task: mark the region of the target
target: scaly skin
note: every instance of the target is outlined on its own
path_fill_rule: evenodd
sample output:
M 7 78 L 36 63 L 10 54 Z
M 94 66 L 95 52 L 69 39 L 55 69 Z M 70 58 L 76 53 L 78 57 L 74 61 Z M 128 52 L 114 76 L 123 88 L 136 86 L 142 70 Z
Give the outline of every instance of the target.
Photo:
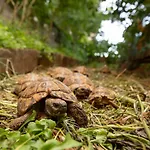
M 10 128 L 14 130 L 17 130 L 27 119 L 31 114 L 33 112 L 29 111 L 31 112 L 28 112 L 21 116 L 13 120 L 9 125 Z
M 68 115 L 72 116 L 76 122 L 80 127 L 86 127 L 88 123 L 88 119 L 86 113 L 78 104 L 74 103 L 70 103 L 69 102 L 67 111 Z

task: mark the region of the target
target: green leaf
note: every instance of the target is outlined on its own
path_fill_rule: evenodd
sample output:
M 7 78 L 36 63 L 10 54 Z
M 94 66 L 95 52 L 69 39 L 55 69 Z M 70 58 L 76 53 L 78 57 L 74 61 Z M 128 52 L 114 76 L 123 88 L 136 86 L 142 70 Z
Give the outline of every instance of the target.
M 0 139 L 0 149 L 4 148 L 8 148 L 9 142 L 7 139 Z
M 25 125 L 31 121 L 35 120 L 36 115 L 36 111 L 34 109 L 32 113 L 29 117 L 22 125 L 19 129 L 20 132 L 21 130 Z
M 94 130 L 89 130 L 85 128 L 79 128 L 78 132 L 80 133 L 78 134 L 81 134 L 85 136 L 93 136 L 94 132 Z
M 46 119 L 41 119 L 39 122 L 38 120 L 35 122 L 30 122 L 27 127 L 27 132 L 32 135 L 37 135 L 41 137 L 43 141 L 44 140 L 51 139 L 52 137 L 52 131 L 51 129 L 55 127 L 56 123 L 54 121 Z
M 88 137 L 86 136 L 91 137 L 93 136 L 97 138 L 93 140 L 90 142 L 96 142 L 100 143 L 100 144 L 105 142 L 107 140 L 107 136 L 108 132 L 106 129 L 96 129 L 90 130 L 83 128 L 81 128 L 78 130 L 79 134 L 83 134 L 81 135 Z
M 53 147 L 55 147 L 59 146 L 60 142 L 56 141 L 58 140 L 52 139 L 51 140 L 47 140 L 39 149 L 40 150 L 52 150 Z
M 25 134 L 24 134 L 20 136 L 20 138 L 14 145 L 16 149 L 14 150 L 20 150 L 24 149 L 25 146 L 25 149 L 28 142 L 29 142 L 31 138 L 29 133 Z
M 94 150 L 93 145 L 90 141 L 88 144 L 88 150 Z
M 41 119 L 40 121 L 36 120 L 36 124 L 43 127 L 43 129 L 50 128 L 50 129 L 54 129 L 54 128 L 56 125 L 55 121 L 54 121 L 50 119 Z
M 27 132 L 31 134 L 35 134 L 34 135 L 38 134 L 43 131 L 43 129 L 40 125 L 39 127 L 35 122 L 30 122 L 27 127 Z
M 21 136 L 19 131 L 12 131 L 10 132 L 6 135 L 6 136 L 9 142 L 9 145 L 13 145 L 20 137 Z
M 90 140 L 90 136 L 85 137 L 87 138 L 88 146 L 88 150 L 94 150 L 93 145 Z
M 96 135 L 96 139 L 94 140 L 91 141 L 93 142 L 99 142 L 97 143 L 102 144 L 106 142 L 107 138 L 108 131 L 104 129 L 96 129 L 98 130 L 94 130 L 94 131 Z
M 7 135 L 8 131 L 6 129 L 0 128 L 0 138 L 5 135 Z
M 113 150 L 114 149 L 112 144 L 110 143 L 106 143 L 108 144 L 102 144 L 106 147 L 107 147 L 108 150 Z
M 56 147 L 54 147 L 50 150 L 61 150 L 70 148 L 82 146 L 82 143 L 79 142 L 74 140 L 75 139 L 71 139 L 73 138 L 69 135 L 71 134 L 66 134 L 66 137 L 64 141 Z
M 39 147 L 42 147 L 40 146 L 44 144 L 44 141 L 40 140 L 42 139 L 40 138 L 36 141 L 35 141 L 31 144 L 30 145 L 31 147 L 35 149 L 39 149 Z
M 7 136 L 8 133 L 9 135 L 9 131 L 5 130 L 7 129 L 0 128 L 0 149 L 4 148 L 2 149 L 7 148 L 8 148 L 9 142 L 6 136 Z
M 44 143 L 41 147 L 40 150 L 46 150 L 44 149 L 51 150 L 62 150 L 75 147 L 78 147 L 82 145 L 82 143 L 78 142 L 71 138 L 70 134 L 67 134 L 65 140 L 61 143 L 54 139 L 49 140 Z
M 55 123 L 54 121 L 46 119 L 43 119 L 39 121 L 38 120 L 35 122 L 30 122 L 27 127 L 27 132 L 31 134 L 32 135 L 37 135 L 41 137 L 43 141 L 44 140 L 51 139 L 52 137 L 52 132 L 51 128 L 54 128 L 56 124 Z
M 51 130 L 47 128 L 48 129 L 45 129 L 42 133 L 42 139 L 45 140 L 53 138 L 52 137 L 52 130 Z
M 21 146 L 16 148 L 15 150 L 30 150 L 30 146 L 31 148 L 30 144 L 25 144 L 21 145 Z

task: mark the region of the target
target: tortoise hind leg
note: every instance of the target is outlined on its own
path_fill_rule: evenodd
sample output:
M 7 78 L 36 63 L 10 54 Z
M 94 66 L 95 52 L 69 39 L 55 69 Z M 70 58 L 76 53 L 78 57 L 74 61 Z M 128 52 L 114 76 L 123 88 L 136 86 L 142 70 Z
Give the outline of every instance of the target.
M 74 103 L 69 103 L 68 106 L 67 110 L 67 114 L 73 117 L 76 122 L 80 127 L 84 127 L 87 126 L 88 122 L 87 116 L 85 112 L 78 104 Z

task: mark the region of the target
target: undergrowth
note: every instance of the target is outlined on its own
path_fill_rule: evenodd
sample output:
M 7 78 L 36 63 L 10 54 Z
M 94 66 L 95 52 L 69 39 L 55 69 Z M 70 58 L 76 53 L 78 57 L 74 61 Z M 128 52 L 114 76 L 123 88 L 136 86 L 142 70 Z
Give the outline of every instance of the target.
M 7 24 L 0 20 L 0 47 L 5 48 L 19 49 L 28 48 L 40 50 L 44 50 L 43 49 L 49 52 L 53 52 L 56 51 L 56 50 L 52 48 L 41 39 L 36 32 L 26 31 L 26 28 L 22 28 L 14 24 L 7 23 Z
M 110 75 L 95 73 L 92 72 L 93 76 L 92 77 L 94 84 L 103 86 L 108 87 L 112 89 L 116 92 L 117 96 L 115 102 L 120 107 L 117 109 L 113 108 L 109 105 L 100 109 L 98 109 L 87 103 L 86 101 L 82 102 L 82 105 L 87 114 L 89 122 L 87 128 L 78 128 L 72 119 L 72 118 L 66 116 L 62 118 L 58 121 L 54 121 L 50 119 L 45 119 L 33 121 L 35 119 L 31 117 L 18 131 L 13 131 L 9 129 L 9 122 L 15 117 L 16 113 L 16 102 L 17 98 L 13 95 L 11 91 L 13 90 L 17 76 L 10 78 L 5 78 L 0 81 L 0 89 L 1 93 L 0 96 L 1 100 L 0 105 L 0 126 L 1 124 L 0 133 L 0 149 L 4 150 L 8 149 L 17 150 L 32 150 L 61 150 L 65 149 L 74 150 L 137 150 L 149 150 L 150 148 L 150 105 L 149 100 L 150 96 L 148 92 L 150 90 L 141 84 L 145 79 L 141 80 L 141 79 L 136 80 L 131 78 L 121 77 L 120 76 L 117 80 L 114 76 Z M 149 80 L 145 81 L 148 82 Z

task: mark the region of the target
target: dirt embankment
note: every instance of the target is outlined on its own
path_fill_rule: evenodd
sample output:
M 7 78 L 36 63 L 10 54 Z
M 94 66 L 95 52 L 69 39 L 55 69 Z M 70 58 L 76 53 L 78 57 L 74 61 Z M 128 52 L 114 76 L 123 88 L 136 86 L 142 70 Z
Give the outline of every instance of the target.
M 51 60 L 45 55 L 40 53 L 40 51 L 29 49 L 21 49 L 23 50 L 17 49 L 6 49 L 0 48 L 0 73 L 20 73 L 27 73 L 32 71 L 39 66 L 47 67 L 56 65 L 55 66 L 59 65 L 64 66 L 70 66 L 77 65 L 78 63 L 78 61 L 74 59 L 67 57 L 61 54 L 57 54 L 55 53 L 51 54 Z

